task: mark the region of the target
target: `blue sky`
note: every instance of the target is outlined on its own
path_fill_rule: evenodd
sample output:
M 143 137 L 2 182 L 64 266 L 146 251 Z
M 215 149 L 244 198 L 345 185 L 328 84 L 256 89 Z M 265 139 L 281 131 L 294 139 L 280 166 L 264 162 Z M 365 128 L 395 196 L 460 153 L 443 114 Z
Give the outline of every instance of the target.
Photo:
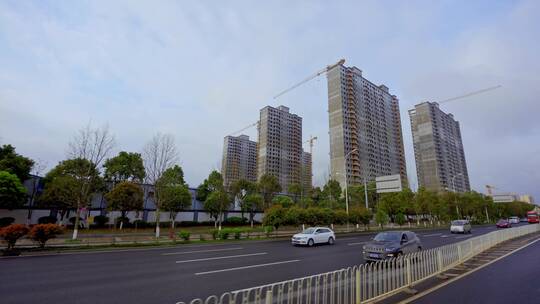
M 0 142 L 14 144 L 20 153 L 45 161 L 49 168 L 64 158 L 68 142 L 76 130 L 91 121 L 95 125 L 109 124 L 117 139 L 117 150 L 140 151 L 145 142 L 157 131 L 174 134 L 188 183 L 195 187 L 212 170 L 220 167 L 223 137 L 257 120 L 260 107 L 283 104 L 303 117 L 305 140 L 311 134 L 320 137 L 314 148 L 314 179 L 317 185 L 323 183 L 328 171 L 329 155 L 326 78 L 320 77 L 273 102 L 272 95 L 341 58 L 361 69 L 371 82 L 387 85 L 400 100 L 409 178 L 414 188 L 416 181 L 408 109 L 425 100 L 435 101 L 498 84 L 504 85 L 501 89 L 441 106 L 444 111 L 452 112 L 461 125 L 472 188 L 484 192 L 484 184 L 491 184 L 503 191 L 533 194 L 540 201 L 540 138 L 539 103 L 540 1 L 333 1 L 117 1 L 0 1 Z M 257 132 L 253 129 L 246 133 L 255 139 Z

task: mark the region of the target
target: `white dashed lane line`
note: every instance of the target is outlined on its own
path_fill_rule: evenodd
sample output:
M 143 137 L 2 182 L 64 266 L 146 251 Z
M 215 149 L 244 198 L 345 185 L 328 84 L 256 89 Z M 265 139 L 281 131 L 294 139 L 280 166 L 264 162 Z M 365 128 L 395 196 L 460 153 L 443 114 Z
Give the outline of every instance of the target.
M 232 248 L 212 249 L 205 250 L 185 251 L 175 252 L 163 253 L 161 254 L 165 256 L 170 255 L 177 255 L 188 254 L 199 253 L 214 252 L 229 251 L 236 250 L 240 250 L 245 249 L 242 247 L 232 247 Z
M 261 253 L 244 254 L 240 255 L 226 256 L 216 257 L 206 258 L 196 259 L 186 260 L 176 261 L 177 264 L 184 263 L 194 262 L 205 261 L 213 260 L 226 259 L 236 258 L 243 257 L 254 256 L 265 255 L 268 253 L 266 252 L 259 252 Z
M 216 273 L 232 271 L 239 270 L 254 268 L 270 266 L 282 264 L 293 263 L 301 261 L 297 259 L 295 260 L 291 260 L 269 263 L 252 265 L 239 267 L 230 268 L 217 270 L 202 272 L 195 273 L 195 275 L 203 275 Z
M 436 234 L 431 234 L 423 235 L 423 237 L 427 237 L 438 236 L 442 235 L 442 233 L 434 233 Z

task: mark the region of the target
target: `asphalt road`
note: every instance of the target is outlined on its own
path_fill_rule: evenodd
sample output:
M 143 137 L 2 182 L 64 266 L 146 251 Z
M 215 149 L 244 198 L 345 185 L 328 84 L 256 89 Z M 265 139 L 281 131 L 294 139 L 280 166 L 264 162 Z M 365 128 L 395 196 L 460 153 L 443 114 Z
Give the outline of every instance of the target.
M 334 246 L 294 247 L 287 241 L 247 241 L 208 245 L 184 245 L 173 248 L 149 248 L 96 253 L 68 254 L 0 259 L 0 294 L 2 304 L 15 303 L 173 303 L 180 301 L 187 302 L 196 297 L 203 298 L 212 295 L 339 269 L 363 263 L 361 252 L 362 245 L 371 239 L 374 235 L 349 235 L 342 238 L 338 237 Z M 419 232 L 424 248 L 432 248 L 459 241 L 495 230 L 495 227 L 476 227 L 470 235 L 451 235 L 447 229 Z
M 491 304 L 502 303 L 540 303 L 540 285 L 538 282 L 540 275 L 540 241 L 539 241 L 496 262 L 470 275 L 456 281 L 421 298 L 413 302 L 416 304 L 444 303 L 480 304 L 487 303 Z

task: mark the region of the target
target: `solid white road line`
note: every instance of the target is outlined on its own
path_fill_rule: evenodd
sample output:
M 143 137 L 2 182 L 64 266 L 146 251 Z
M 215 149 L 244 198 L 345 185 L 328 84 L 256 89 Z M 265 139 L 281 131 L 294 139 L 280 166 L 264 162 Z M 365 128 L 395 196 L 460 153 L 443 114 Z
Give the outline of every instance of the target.
M 274 265 L 284 264 L 289 263 L 299 262 L 301 260 L 295 259 L 297 260 L 290 260 L 277 262 L 261 264 L 245 266 L 232 268 L 216 270 L 211 271 L 201 272 L 195 273 L 195 275 L 202 275 L 216 273 L 245 269 L 262 267 Z
M 423 235 L 423 237 L 425 237 L 438 236 L 442 234 L 443 233 L 434 233 L 436 234 L 431 234 Z
M 242 247 L 234 247 L 230 248 L 214 249 L 203 250 L 187 251 L 176 252 L 164 253 L 161 255 L 177 255 L 186 254 L 199 253 L 212 252 L 229 251 L 236 250 L 240 250 L 245 249 Z
M 240 255 L 226 256 L 217 257 L 205 258 L 188 260 L 176 261 L 177 264 L 184 263 L 201 261 L 216 260 L 221 259 L 225 259 L 234 258 L 252 256 L 265 255 L 268 253 L 266 252 L 259 252 L 261 253 L 244 254 Z
M 349 243 L 348 246 L 362 245 L 363 244 L 368 243 L 366 242 L 357 242 L 355 243 Z

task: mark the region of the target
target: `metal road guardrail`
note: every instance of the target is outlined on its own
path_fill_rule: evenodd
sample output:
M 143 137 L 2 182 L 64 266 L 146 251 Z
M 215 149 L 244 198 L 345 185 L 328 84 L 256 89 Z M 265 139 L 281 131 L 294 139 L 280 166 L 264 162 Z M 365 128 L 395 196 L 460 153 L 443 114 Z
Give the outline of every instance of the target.
M 373 301 L 409 288 L 424 280 L 437 275 L 494 246 L 508 240 L 540 231 L 540 225 L 529 225 L 515 228 L 496 231 L 455 243 L 406 255 L 388 260 L 371 263 L 306 277 L 225 293 L 220 296 L 211 296 L 206 299 L 194 299 L 188 304 L 301 304 L 305 303 L 326 304 L 343 304 L 354 303 L 358 304 Z M 183 301 L 176 304 L 185 304 Z

